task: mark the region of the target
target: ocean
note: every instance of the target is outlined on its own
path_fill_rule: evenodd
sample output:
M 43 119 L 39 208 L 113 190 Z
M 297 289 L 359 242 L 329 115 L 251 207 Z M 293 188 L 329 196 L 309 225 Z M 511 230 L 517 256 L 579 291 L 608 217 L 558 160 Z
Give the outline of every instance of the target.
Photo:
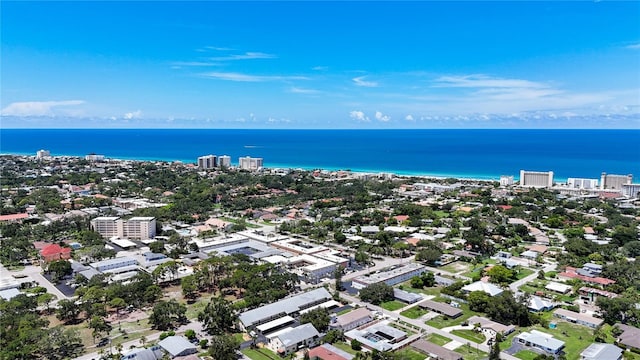
M 598 178 L 603 171 L 612 174 L 633 174 L 635 181 L 640 175 L 640 130 L 382 130 L 280 130 L 154 129 L 0 129 L 0 153 L 7 154 L 34 155 L 38 149 L 50 150 L 52 155 L 83 156 L 90 153 L 102 154 L 108 158 L 123 159 L 175 161 L 195 163 L 198 156 L 211 154 L 232 156 L 232 164 L 237 164 L 239 156 L 264 157 L 264 166 L 271 168 L 338 169 L 367 172 L 386 172 L 399 174 L 482 179 L 499 179 L 499 175 L 514 175 L 517 180 L 521 169 L 536 171 L 554 171 L 556 181 L 571 177 Z

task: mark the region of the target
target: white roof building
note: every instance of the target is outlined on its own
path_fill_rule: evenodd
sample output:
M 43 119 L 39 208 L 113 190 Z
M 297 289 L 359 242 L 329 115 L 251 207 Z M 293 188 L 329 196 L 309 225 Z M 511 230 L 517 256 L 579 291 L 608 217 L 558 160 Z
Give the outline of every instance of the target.
M 491 296 L 495 296 L 500 294 L 504 291 L 502 289 L 494 284 L 488 282 L 479 281 L 472 283 L 462 287 L 462 290 L 466 292 L 481 291 L 485 292 Z
M 287 328 L 267 336 L 269 340 L 268 347 L 275 352 L 281 354 L 287 354 L 297 350 L 303 347 L 308 347 L 316 342 L 320 335 L 313 325 L 309 323 L 293 328 Z
M 581 360 L 618 360 L 622 359 L 622 355 L 623 351 L 622 349 L 612 344 L 602 343 L 594 343 L 581 352 Z
M 524 345 L 529 347 L 533 347 L 544 351 L 551 354 L 556 354 L 560 352 L 565 346 L 565 342 L 554 338 L 552 335 L 542 332 L 535 330 L 531 330 L 531 332 L 523 332 L 517 335 L 516 335 L 515 339 L 520 343 Z
M 195 353 L 197 352 L 197 347 L 193 344 L 188 341 L 185 337 L 179 336 L 170 336 L 157 343 L 163 349 L 172 357 L 183 356 Z

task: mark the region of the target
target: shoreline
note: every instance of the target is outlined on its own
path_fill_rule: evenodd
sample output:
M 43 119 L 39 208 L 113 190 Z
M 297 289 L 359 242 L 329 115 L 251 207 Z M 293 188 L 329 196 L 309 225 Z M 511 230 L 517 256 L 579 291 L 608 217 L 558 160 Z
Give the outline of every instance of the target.
M 488 182 L 498 182 L 502 175 L 512 176 L 508 174 L 495 175 L 463 174 L 422 173 L 407 171 L 401 171 L 390 169 L 372 169 L 352 168 L 322 167 L 310 165 L 297 166 L 289 164 L 272 164 L 263 168 L 271 170 L 284 169 L 300 169 L 306 171 L 315 171 L 315 170 L 332 172 L 343 171 L 347 171 L 354 174 L 370 174 L 374 175 L 387 174 L 403 178 L 418 178 L 440 180 L 450 178 L 467 181 Z M 176 162 L 195 165 L 195 161 L 183 159 L 168 159 L 129 157 L 109 157 L 105 155 L 105 160 L 122 161 L 153 162 L 159 162 L 172 163 Z M 6 153 L 2 152 L 0 156 L 19 156 L 34 157 L 33 153 Z M 85 155 L 56 154 L 51 156 L 52 158 L 59 157 L 69 157 L 84 158 Z M 562 183 L 566 183 L 567 178 L 554 178 L 554 182 Z M 514 173 L 514 184 L 519 181 L 518 177 Z

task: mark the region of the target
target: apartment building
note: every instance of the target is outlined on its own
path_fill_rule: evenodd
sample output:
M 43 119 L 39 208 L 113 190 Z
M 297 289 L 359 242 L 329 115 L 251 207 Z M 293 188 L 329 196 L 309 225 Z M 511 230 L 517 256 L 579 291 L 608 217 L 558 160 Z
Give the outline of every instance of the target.
M 520 170 L 520 186 L 533 187 L 542 187 L 551 188 L 553 185 L 553 178 L 554 174 L 553 171 L 544 172 L 532 171 Z
M 240 157 L 239 160 L 239 168 L 243 170 L 255 171 L 263 167 L 263 158 L 254 158 L 247 156 L 245 157 Z
M 116 237 L 121 238 L 126 238 L 144 240 L 153 239 L 156 234 L 156 221 L 154 217 L 134 217 L 127 220 L 123 220 L 118 217 L 98 217 L 91 220 L 91 230 L 98 232 L 102 236 L 106 238 Z
M 601 175 L 601 179 L 600 186 L 602 190 L 618 190 L 618 191 L 622 190 L 623 185 L 632 183 L 633 176 L 631 174 L 627 175 L 620 175 L 608 174 L 604 171 Z

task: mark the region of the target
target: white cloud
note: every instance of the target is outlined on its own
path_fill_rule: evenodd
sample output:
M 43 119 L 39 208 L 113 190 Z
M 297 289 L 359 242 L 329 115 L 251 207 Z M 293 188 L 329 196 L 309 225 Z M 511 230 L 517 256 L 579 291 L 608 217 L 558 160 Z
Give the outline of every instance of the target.
M 489 77 L 489 76 L 481 74 L 471 74 L 473 75 L 455 76 L 443 76 L 436 79 L 434 87 L 450 87 L 473 88 L 547 88 L 547 85 L 522 79 L 506 79 Z
M 325 71 L 329 69 L 328 66 L 316 66 L 311 68 L 313 69 L 311 70 L 320 71 Z
M 135 110 L 137 111 L 129 112 L 125 113 L 123 116 L 124 119 L 129 120 L 133 119 L 137 119 L 141 118 L 142 114 L 142 111 L 140 110 Z
M 86 102 L 82 100 L 67 100 L 65 101 L 44 101 L 22 102 L 15 102 L 10 104 L 1 111 L 3 116 L 16 116 L 20 117 L 35 116 L 45 116 L 68 115 L 76 114 L 78 112 L 68 109 L 60 109 L 60 107 L 65 107 L 82 105 Z
M 319 90 L 306 88 L 302 88 L 293 86 L 294 87 L 289 88 L 289 92 L 299 94 L 319 94 L 320 92 Z
M 406 116 L 405 119 L 405 120 L 409 121 L 413 121 L 415 120 L 413 116 L 410 114 Z
M 350 118 L 359 121 L 364 122 L 368 122 L 371 120 L 361 111 L 356 111 L 354 110 L 349 113 Z
M 378 85 L 378 83 L 373 81 L 367 81 L 365 80 L 366 76 L 361 76 L 352 79 L 356 86 L 365 87 L 377 87 Z
M 192 67 L 204 67 L 219 66 L 222 64 L 213 62 L 193 61 L 185 61 L 183 62 L 173 62 L 172 64 L 174 68 L 179 68 L 183 66 Z
M 241 82 L 261 82 L 274 81 L 297 80 L 308 80 L 308 77 L 298 76 L 291 76 L 269 75 L 255 75 L 239 73 L 231 72 L 206 72 L 199 75 L 203 77 L 221 80 Z
M 380 111 L 376 111 L 375 114 L 375 118 L 380 121 L 385 122 L 387 122 L 391 120 L 391 117 L 387 115 L 385 115 L 381 112 Z
M 270 59 L 277 58 L 277 56 L 272 54 L 265 53 L 259 52 L 246 52 L 243 54 L 235 54 L 226 56 L 212 57 L 208 59 L 215 61 L 228 61 L 240 60 L 263 59 Z
M 627 49 L 637 50 L 640 49 L 640 43 L 635 43 L 637 44 L 631 44 L 624 47 Z

